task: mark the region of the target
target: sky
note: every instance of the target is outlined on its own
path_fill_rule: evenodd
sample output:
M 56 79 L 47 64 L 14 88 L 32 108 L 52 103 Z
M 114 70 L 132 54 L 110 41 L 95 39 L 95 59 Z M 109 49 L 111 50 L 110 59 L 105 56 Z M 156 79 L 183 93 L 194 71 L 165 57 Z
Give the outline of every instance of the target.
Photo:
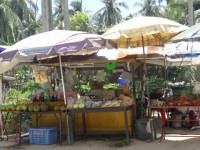
M 83 10 L 88 10 L 92 12 L 89 14 L 93 14 L 103 7 L 104 7 L 103 2 L 102 4 L 101 0 L 82 0 L 83 6 Z M 134 7 L 134 3 L 137 2 L 141 2 L 141 0 L 117 0 L 118 4 L 120 2 L 124 2 L 128 5 L 129 9 L 128 10 L 123 8 L 121 8 L 123 18 L 124 17 L 125 17 L 138 11 L 139 9 L 138 7 Z M 33 0 L 33 1 L 38 3 L 39 11 L 41 11 L 41 0 Z M 72 1 L 74 0 L 68 0 L 69 4 L 69 7 L 71 2 Z M 54 5 L 54 0 L 52 0 L 52 5 Z M 38 13 L 41 14 L 41 12 Z

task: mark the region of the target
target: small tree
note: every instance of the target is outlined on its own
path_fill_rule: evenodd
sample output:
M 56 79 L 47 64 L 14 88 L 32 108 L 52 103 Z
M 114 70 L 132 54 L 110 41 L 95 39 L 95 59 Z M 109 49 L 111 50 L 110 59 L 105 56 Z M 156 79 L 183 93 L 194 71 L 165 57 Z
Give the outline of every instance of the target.
M 80 31 L 87 31 L 87 32 L 91 30 L 91 26 L 89 22 L 89 18 L 87 14 L 83 12 L 77 12 L 72 16 L 70 18 L 70 28 L 71 30 Z

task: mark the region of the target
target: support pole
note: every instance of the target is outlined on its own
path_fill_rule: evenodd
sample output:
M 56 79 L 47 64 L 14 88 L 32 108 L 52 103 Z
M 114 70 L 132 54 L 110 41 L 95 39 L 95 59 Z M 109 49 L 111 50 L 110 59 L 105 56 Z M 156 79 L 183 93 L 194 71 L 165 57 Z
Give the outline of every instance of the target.
M 63 94 L 64 98 L 64 103 L 67 104 L 66 96 L 65 92 L 65 88 L 63 75 L 62 62 L 61 58 L 61 54 L 59 54 L 59 58 L 60 70 L 62 83 Z

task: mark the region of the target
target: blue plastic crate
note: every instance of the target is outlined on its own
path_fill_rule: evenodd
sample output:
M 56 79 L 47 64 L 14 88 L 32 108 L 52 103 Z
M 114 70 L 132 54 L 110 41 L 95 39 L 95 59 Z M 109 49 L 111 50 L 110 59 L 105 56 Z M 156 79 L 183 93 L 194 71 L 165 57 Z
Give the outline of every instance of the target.
M 57 141 L 57 128 L 55 127 L 40 127 L 36 128 L 29 128 L 29 138 L 30 144 L 55 144 Z

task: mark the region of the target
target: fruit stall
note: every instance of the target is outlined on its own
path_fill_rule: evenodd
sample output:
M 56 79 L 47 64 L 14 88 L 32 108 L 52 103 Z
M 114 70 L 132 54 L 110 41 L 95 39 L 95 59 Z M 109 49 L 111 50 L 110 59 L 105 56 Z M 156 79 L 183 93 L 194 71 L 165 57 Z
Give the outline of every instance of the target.
M 193 85 L 189 85 L 187 86 L 174 86 L 171 88 L 173 92 L 173 96 L 168 96 L 165 101 L 160 101 L 158 100 L 150 105 L 149 108 L 151 110 L 150 112 L 156 111 L 161 114 L 162 126 L 162 136 L 160 139 L 160 141 L 170 134 L 174 136 L 180 136 L 180 135 L 196 137 L 199 136 L 199 132 L 198 132 L 194 129 L 198 129 L 200 126 L 199 120 L 200 116 L 200 110 L 199 91 L 199 87 L 198 89 Z M 150 116 L 152 116 L 153 117 L 151 113 Z
M 132 95 L 132 91 L 130 85 L 126 82 L 121 80 L 120 84 L 120 88 L 112 89 L 111 88 L 103 89 L 103 83 L 105 80 L 104 71 L 100 70 L 95 72 L 96 80 L 90 79 L 91 88 L 89 93 L 82 95 L 77 89 L 73 91 L 73 87 L 76 87 L 75 83 L 81 79 L 77 79 L 77 74 L 76 69 L 70 70 L 68 69 L 64 74 L 64 78 L 66 85 L 66 89 L 65 93 L 67 100 L 67 105 L 64 101 L 64 96 L 61 87 L 61 82 L 58 68 L 48 67 L 43 67 L 46 69 L 41 68 L 35 70 L 35 83 L 43 85 L 35 88 L 32 92 L 30 99 L 13 97 L 15 92 L 11 91 L 7 97 L 12 103 L 1 104 L 1 109 L 3 124 L 3 132 L 9 139 L 8 134 L 9 127 L 5 116 L 10 115 L 12 120 L 14 120 L 14 127 L 15 141 L 20 137 L 18 141 L 21 145 L 24 132 L 23 129 L 24 124 L 23 119 L 26 115 L 31 118 L 31 122 L 29 125 L 29 130 L 35 127 L 56 127 L 58 131 L 58 136 L 60 140 L 60 144 L 62 144 L 62 136 L 74 136 L 70 134 L 73 128 L 79 134 L 84 134 L 86 137 L 86 130 L 88 134 L 97 134 L 101 133 L 105 134 L 114 133 L 122 133 L 126 135 L 127 144 L 129 144 L 129 135 L 133 136 L 134 130 L 135 106 L 135 101 Z M 72 144 L 73 139 L 68 137 L 68 144 Z M 68 125 L 70 127 L 70 131 L 66 130 Z M 68 121 L 66 124 L 66 117 L 68 117 Z M 29 139 L 31 138 L 29 132 Z M 73 125 L 72 123 L 73 118 Z

